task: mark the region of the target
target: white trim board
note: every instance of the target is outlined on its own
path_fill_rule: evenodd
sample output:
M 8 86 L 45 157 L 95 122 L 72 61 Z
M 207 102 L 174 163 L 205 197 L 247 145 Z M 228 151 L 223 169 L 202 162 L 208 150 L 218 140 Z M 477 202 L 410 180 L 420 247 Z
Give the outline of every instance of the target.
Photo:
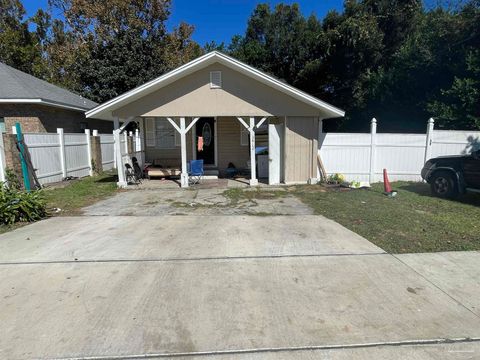
M 217 51 L 213 51 L 194 60 L 182 66 L 142 85 L 114 98 L 86 112 L 86 118 L 92 118 L 93 117 L 106 120 L 113 120 L 112 112 L 117 109 L 124 106 L 177 80 L 216 62 L 224 65 L 256 80 L 312 106 L 327 112 L 333 117 L 343 117 L 346 112 L 289 85 L 284 83 L 279 80 L 235 59 Z
M 12 99 L 14 98 L 10 99 L 0 99 L 0 103 L 3 104 L 3 103 L 10 104 L 37 104 L 41 105 L 54 107 L 66 109 L 83 112 L 87 112 L 88 108 L 82 108 L 78 107 L 55 102 L 51 101 L 44 100 L 40 98 L 24 99 L 26 98 L 20 98 Z

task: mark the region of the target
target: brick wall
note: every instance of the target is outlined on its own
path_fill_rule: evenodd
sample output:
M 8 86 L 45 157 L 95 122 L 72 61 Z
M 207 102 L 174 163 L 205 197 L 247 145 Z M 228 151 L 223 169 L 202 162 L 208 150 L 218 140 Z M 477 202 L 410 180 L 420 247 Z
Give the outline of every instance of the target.
M 21 182 L 22 176 L 21 164 L 20 160 L 19 153 L 16 147 L 16 140 L 15 135 L 9 134 L 3 134 L 3 137 L 5 152 L 6 168 L 12 170 L 17 176 Z
M 21 124 L 23 132 L 56 132 L 56 128 L 63 128 L 65 133 L 82 133 L 82 123 L 86 123 L 87 128 L 93 130 L 97 130 L 101 133 L 111 133 L 113 130 L 113 122 L 94 119 L 86 119 L 85 114 L 81 112 L 41 105 L 29 104 L 0 104 L 0 117 L 5 118 L 5 125 L 7 133 L 11 133 L 11 129 L 17 121 Z

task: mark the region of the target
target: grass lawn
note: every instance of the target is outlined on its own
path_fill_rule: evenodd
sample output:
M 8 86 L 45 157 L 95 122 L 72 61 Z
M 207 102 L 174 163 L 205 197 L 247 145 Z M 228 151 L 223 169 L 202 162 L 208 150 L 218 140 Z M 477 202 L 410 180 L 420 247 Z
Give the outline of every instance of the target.
M 295 188 L 294 195 L 313 208 L 316 214 L 320 214 L 337 222 L 366 238 L 388 252 L 395 253 L 449 251 L 462 250 L 480 250 L 480 196 L 476 194 L 469 194 L 456 200 L 447 200 L 431 197 L 429 185 L 422 183 L 396 182 L 391 185 L 398 193 L 397 198 L 389 198 L 382 194 L 383 190 L 383 184 L 374 184 L 371 190 L 360 190 L 342 191 L 337 189 L 333 190 L 327 190 L 320 186 L 300 186 Z
M 92 177 L 87 177 L 72 182 L 63 187 L 57 187 L 47 188 L 43 190 L 49 212 L 54 208 L 58 208 L 62 211 L 50 214 L 56 216 L 76 215 L 81 213 L 81 208 L 87 206 L 114 194 L 117 190 L 116 181 L 116 177 L 109 173 L 106 173 L 101 175 Z M 0 234 L 15 229 L 28 223 L 18 223 L 11 226 L 0 225 Z
M 87 177 L 73 182 L 66 187 L 58 188 L 46 188 L 44 191 L 48 209 L 57 208 L 62 209 L 56 215 L 76 215 L 81 213 L 81 208 L 85 207 L 110 196 L 117 192 L 116 177 L 108 172 L 99 176 Z

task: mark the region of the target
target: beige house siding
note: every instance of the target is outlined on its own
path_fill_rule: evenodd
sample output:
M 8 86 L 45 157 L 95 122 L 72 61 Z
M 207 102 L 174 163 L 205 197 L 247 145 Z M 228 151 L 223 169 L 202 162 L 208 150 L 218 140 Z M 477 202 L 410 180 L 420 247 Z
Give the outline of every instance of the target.
M 0 104 L 0 117 L 5 119 L 6 132 L 11 134 L 11 128 L 19 121 L 23 132 L 44 132 L 55 133 L 57 128 L 63 128 L 65 133 L 78 133 L 83 132 L 81 125 L 83 122 L 90 130 L 97 130 L 101 133 L 112 133 L 113 129 L 113 123 L 109 121 L 93 119 L 87 119 L 83 112 L 34 104 Z
M 260 82 L 221 64 L 215 63 L 182 78 L 117 110 L 113 111 L 113 115 L 122 118 L 127 118 L 133 116 L 141 116 L 145 117 L 152 116 L 199 116 L 203 117 L 214 116 L 311 116 L 322 117 L 322 111 Z M 210 88 L 210 71 L 222 71 L 222 88 Z
M 318 150 L 318 118 L 312 117 L 303 117 L 293 116 L 286 119 L 284 155 L 284 174 L 286 183 L 300 183 L 307 182 L 310 178 L 317 178 L 316 158 Z
M 249 146 L 241 146 L 241 130 L 242 126 L 238 120 L 232 117 L 219 117 L 217 120 L 217 127 L 218 135 L 217 133 L 218 153 L 218 167 L 221 175 L 224 175 L 225 170 L 231 161 L 237 168 L 246 168 L 247 162 L 250 158 Z

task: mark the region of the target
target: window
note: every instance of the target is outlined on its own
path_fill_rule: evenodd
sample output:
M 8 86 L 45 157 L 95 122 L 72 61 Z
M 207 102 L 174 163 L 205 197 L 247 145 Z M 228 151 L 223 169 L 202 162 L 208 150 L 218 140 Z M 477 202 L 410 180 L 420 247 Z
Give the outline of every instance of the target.
M 214 71 L 210 72 L 210 88 L 214 89 L 217 88 L 222 88 L 222 75 L 221 71 Z
M 0 117 L 0 133 L 6 133 L 5 119 L 2 117 Z
M 162 149 L 170 149 L 175 148 L 177 142 L 175 134 L 177 132 L 167 119 L 161 118 L 157 118 L 155 121 L 155 147 Z
M 248 146 L 249 144 L 249 130 L 245 128 L 242 124 L 240 124 L 240 128 L 241 134 L 240 133 L 241 142 L 241 146 Z
M 86 122 L 80 122 L 80 130 L 83 131 L 87 129 L 88 127 L 88 123 Z

